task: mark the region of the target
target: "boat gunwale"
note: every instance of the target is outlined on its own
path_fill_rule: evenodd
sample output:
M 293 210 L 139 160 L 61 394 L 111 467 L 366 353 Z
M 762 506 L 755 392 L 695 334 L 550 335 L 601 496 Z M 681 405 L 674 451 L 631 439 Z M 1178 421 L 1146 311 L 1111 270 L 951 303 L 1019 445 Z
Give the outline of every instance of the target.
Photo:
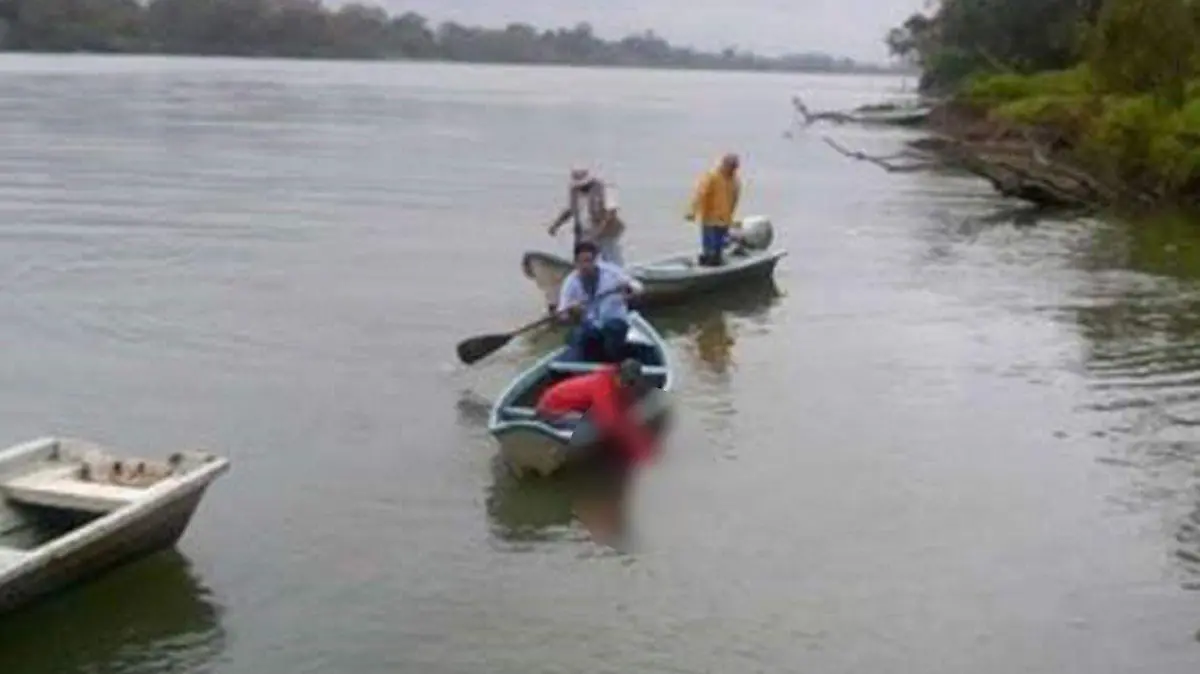
M 690 257 L 690 252 L 667 256 L 648 262 L 630 266 L 626 272 L 644 284 L 686 281 L 692 279 L 704 279 L 731 275 L 771 264 L 775 264 L 789 253 L 786 249 L 774 249 L 737 257 L 725 256 L 726 263 L 715 266 L 705 266 L 697 265 L 693 267 L 667 268 L 667 263 Z M 646 272 L 655 267 L 661 265 L 659 273 L 666 272 L 662 275 L 639 275 L 639 272 Z

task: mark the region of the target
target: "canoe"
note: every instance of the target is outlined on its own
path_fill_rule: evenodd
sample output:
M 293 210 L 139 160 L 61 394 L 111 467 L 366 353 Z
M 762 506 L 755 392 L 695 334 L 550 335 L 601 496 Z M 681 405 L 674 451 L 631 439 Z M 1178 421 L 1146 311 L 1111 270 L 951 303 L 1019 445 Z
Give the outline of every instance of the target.
M 779 262 L 787 251 L 769 248 L 774 239 L 773 225 L 768 217 L 753 214 L 743 219 L 739 240 L 731 244 L 720 266 L 704 266 L 699 264 L 697 251 L 673 255 L 643 263 L 626 266 L 626 272 L 644 284 L 646 291 L 632 302 L 634 308 L 647 309 L 685 301 L 719 291 L 730 290 L 740 286 L 770 281 Z M 543 294 L 547 307 L 556 305 L 561 285 L 573 267 L 570 260 L 552 254 L 530 250 L 522 258 L 522 268 L 524 275 L 534 281 Z
M 228 460 L 207 453 L 190 451 L 175 453 L 165 460 L 149 460 L 115 453 L 96 445 L 75 439 L 41 438 L 0 451 L 0 611 L 11 610 L 38 597 L 121 564 L 174 545 L 186 529 L 207 487 L 230 466 Z
M 787 252 L 780 249 L 768 249 L 770 234 L 766 235 L 760 248 L 745 248 L 726 254 L 724 263 L 719 266 L 702 266 L 695 252 L 681 253 L 626 267 L 625 271 L 646 286 L 646 292 L 632 302 L 633 307 L 643 309 L 658 307 L 686 301 L 717 291 L 735 288 L 746 284 L 767 282 L 775 274 L 775 267 Z M 539 287 L 548 307 L 557 305 L 559 290 L 571 269 L 571 261 L 553 254 L 529 250 L 521 260 L 521 271 Z
M 915 109 L 869 110 L 848 114 L 847 118 L 858 124 L 900 126 L 916 126 L 925 124 L 934 110 L 930 108 L 919 108 Z
M 500 446 L 501 456 L 519 478 L 530 470 L 545 477 L 572 463 L 582 463 L 594 455 L 603 447 L 594 428 L 578 415 L 562 426 L 553 426 L 536 417 L 535 408 L 539 395 L 552 384 L 574 375 L 594 371 L 601 363 L 564 361 L 566 346 L 561 346 L 540 359 L 511 382 L 495 401 L 489 414 L 488 429 Z M 674 366 L 663 338 L 637 311 L 631 311 L 629 317 L 628 340 L 632 355 L 643 363 L 643 373 L 648 384 L 634 410 L 639 421 L 656 433 L 663 429 L 669 409 L 666 395 L 672 388 L 675 379 Z
M 924 124 L 933 112 L 933 108 L 928 106 L 861 109 L 847 114 L 848 121 L 864 124 L 871 124 L 901 126 L 914 126 Z
M 688 301 L 714 292 L 752 283 L 770 281 L 778 263 L 787 253 L 783 250 L 769 250 L 727 254 L 723 265 L 715 267 L 699 265 L 695 252 L 682 253 L 627 267 L 627 272 L 645 285 L 645 292 L 633 301 L 632 307 L 646 309 Z M 571 261 L 555 255 L 538 251 L 529 251 L 523 256 L 522 269 L 526 277 L 532 279 L 541 291 L 548 306 L 557 304 L 560 286 L 572 269 Z

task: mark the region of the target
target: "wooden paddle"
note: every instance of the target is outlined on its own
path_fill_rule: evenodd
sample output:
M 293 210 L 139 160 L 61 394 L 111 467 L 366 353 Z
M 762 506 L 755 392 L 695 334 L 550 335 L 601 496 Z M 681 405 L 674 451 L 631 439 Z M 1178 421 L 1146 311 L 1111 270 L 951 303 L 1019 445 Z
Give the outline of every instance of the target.
M 553 321 L 564 312 L 556 312 L 507 333 L 481 335 L 466 339 L 459 343 L 456 348 L 459 359 L 465 364 L 470 365 L 490 355 L 507 345 L 513 338 L 547 324 Z M 606 296 L 625 291 L 626 287 L 622 285 L 608 291 L 598 294 L 582 305 L 575 305 L 585 307 Z

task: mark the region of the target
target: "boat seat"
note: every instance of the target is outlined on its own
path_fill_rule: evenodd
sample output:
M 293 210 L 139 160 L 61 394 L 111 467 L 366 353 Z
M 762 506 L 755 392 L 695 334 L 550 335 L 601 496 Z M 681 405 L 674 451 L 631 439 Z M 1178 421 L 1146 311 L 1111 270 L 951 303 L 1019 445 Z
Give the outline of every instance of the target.
M 531 420 L 537 418 L 537 414 L 535 408 L 513 406 L 505 409 L 506 414 L 510 417 L 516 419 L 522 419 Z M 569 413 L 563 417 L 567 420 L 575 420 L 582 418 L 582 414 L 574 413 Z
M 609 363 L 585 362 L 555 361 L 548 364 L 548 369 L 553 372 L 560 373 L 588 373 L 593 372 Z M 665 376 L 667 373 L 667 368 L 660 366 L 643 366 L 643 375 L 648 376 Z
M 49 469 L 10 479 L 0 484 L 0 491 L 9 499 L 18 503 L 94 513 L 107 513 L 133 502 L 144 493 L 144 489 L 81 481 L 77 476 L 79 469 L 77 465 Z

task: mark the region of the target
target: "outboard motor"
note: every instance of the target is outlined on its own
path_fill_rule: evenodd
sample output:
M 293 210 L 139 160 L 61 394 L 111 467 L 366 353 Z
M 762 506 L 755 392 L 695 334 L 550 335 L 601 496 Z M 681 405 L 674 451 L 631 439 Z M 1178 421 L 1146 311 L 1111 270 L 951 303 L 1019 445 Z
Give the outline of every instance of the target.
M 748 249 L 758 251 L 767 250 L 773 241 L 773 227 L 768 217 L 755 215 L 742 218 L 741 237 L 741 244 Z

